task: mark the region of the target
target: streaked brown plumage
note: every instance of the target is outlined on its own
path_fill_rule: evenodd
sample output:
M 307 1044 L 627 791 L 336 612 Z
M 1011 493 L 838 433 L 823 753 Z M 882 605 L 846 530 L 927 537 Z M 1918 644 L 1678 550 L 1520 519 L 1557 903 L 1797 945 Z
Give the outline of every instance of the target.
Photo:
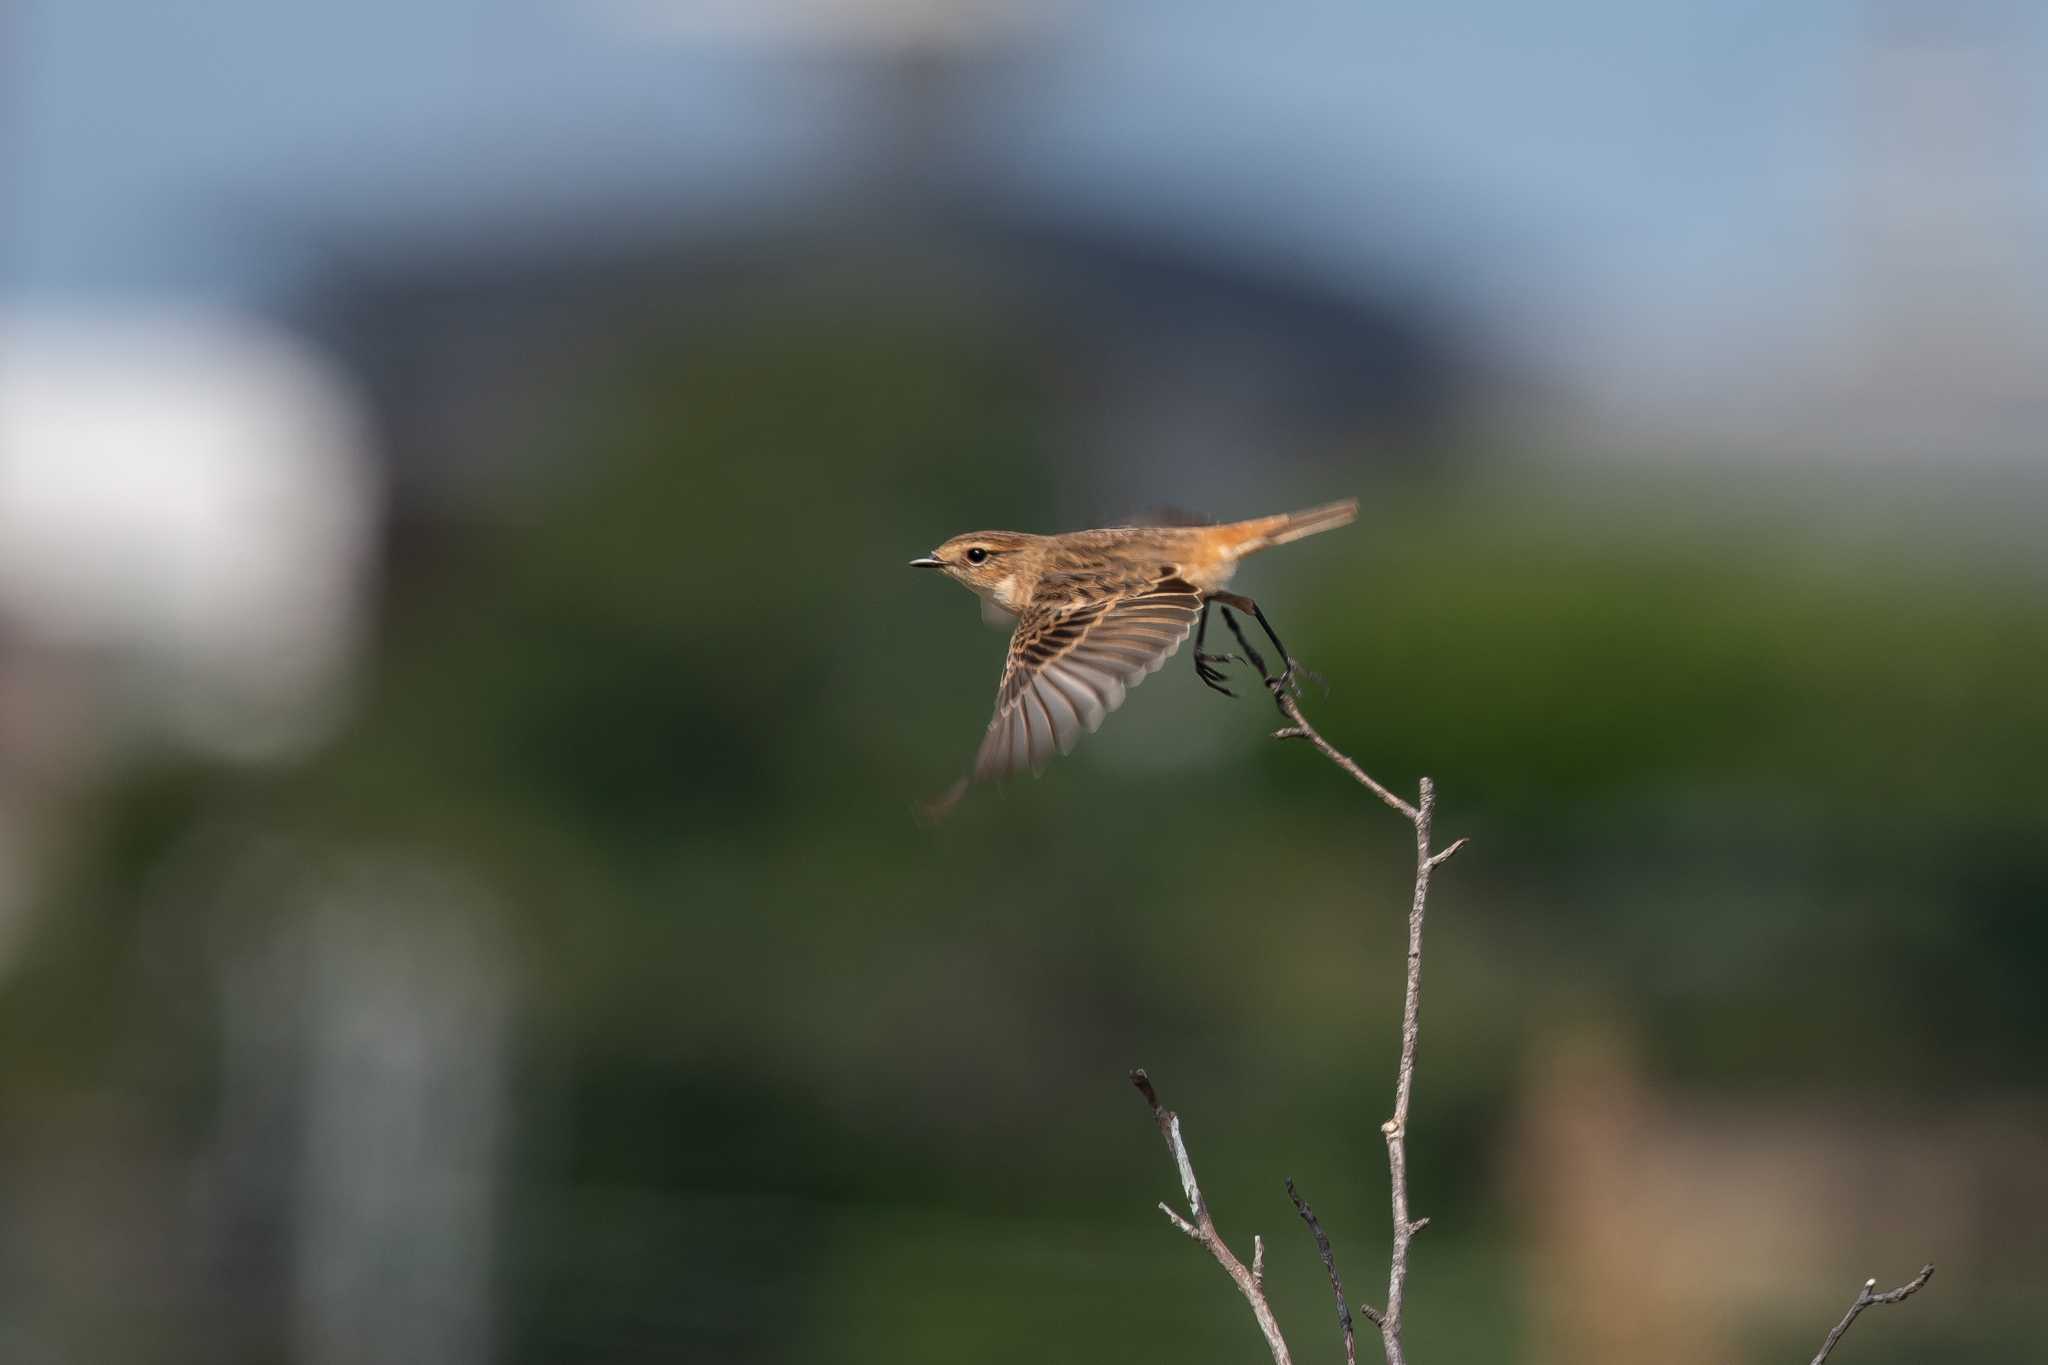
M 1255 603 L 1225 591 L 1239 560 L 1249 554 L 1347 524 L 1357 516 L 1355 498 L 1302 511 L 1219 525 L 1121 527 L 1048 536 L 989 530 L 955 537 L 912 565 L 939 569 L 982 598 L 985 612 L 1017 618 L 999 688 L 996 711 L 976 757 L 973 780 L 1003 777 L 1024 767 L 1036 771 L 1122 704 L 1129 689 L 1161 666 L 1197 626 L 1212 600 L 1262 616 Z M 1196 654 L 1197 670 L 1208 684 L 1224 692 L 1208 656 Z

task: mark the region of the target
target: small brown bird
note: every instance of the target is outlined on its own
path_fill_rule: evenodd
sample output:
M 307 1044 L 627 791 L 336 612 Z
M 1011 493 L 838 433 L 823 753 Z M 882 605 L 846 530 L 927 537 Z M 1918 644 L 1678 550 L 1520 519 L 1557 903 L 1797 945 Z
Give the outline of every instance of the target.
M 1216 667 L 1229 657 L 1201 653 L 1211 604 L 1218 605 L 1250 662 L 1264 666 L 1229 612 L 1234 607 L 1256 618 L 1280 654 L 1280 672 L 1264 679 L 1270 687 L 1291 683 L 1295 664 L 1254 600 L 1225 591 L 1240 559 L 1255 552 L 1348 524 L 1357 516 L 1356 498 L 1296 512 L 1219 525 L 1121 527 L 1047 536 L 1005 531 L 982 531 L 952 538 L 911 566 L 940 570 L 978 595 L 990 619 L 1017 618 L 998 690 L 996 710 L 976 757 L 972 780 L 995 779 L 1025 768 L 1036 772 L 1122 704 L 1128 689 L 1159 668 L 1195 629 L 1197 674 L 1206 685 L 1232 696 Z M 965 779 L 937 805 L 948 805 L 965 791 Z

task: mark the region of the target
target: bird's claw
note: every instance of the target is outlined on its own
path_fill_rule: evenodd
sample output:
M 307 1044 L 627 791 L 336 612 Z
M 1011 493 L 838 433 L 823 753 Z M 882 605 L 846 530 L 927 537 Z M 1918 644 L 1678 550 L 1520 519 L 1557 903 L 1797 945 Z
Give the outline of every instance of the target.
M 1325 676 L 1289 657 L 1283 677 L 1298 698 L 1302 695 L 1301 680 L 1305 678 L 1315 683 L 1322 691 L 1326 698 L 1329 694 L 1329 683 Z
M 1302 679 L 1306 678 L 1314 681 L 1328 696 L 1328 682 L 1324 676 L 1289 656 L 1285 662 L 1285 667 L 1278 675 L 1265 675 L 1262 668 L 1262 680 L 1278 699 L 1289 693 L 1298 701 L 1303 695 Z
M 1221 683 L 1225 675 L 1212 665 L 1229 663 L 1237 660 L 1237 656 L 1198 653 L 1193 656 L 1198 677 L 1204 684 L 1226 696 L 1234 698 L 1236 694 Z

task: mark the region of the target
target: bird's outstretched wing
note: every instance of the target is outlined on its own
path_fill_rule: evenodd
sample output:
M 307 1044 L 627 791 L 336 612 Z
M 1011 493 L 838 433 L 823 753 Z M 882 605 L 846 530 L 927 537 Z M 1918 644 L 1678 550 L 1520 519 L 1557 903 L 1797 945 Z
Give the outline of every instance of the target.
M 1092 731 L 1124 701 L 1128 689 L 1159 668 L 1182 644 L 1202 612 L 1202 599 L 1193 586 L 1168 578 L 1146 592 L 1095 601 L 1028 608 L 1019 617 L 999 686 L 996 711 L 978 753 L 973 774 L 977 781 L 1002 777 L 1026 768 L 1036 772 L 1056 753 L 1069 752 L 1083 731 Z

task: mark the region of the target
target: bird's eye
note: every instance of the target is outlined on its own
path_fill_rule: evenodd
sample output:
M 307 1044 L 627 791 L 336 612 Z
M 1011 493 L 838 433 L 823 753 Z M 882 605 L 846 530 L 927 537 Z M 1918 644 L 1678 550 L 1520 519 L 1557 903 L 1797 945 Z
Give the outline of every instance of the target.
M 977 546 L 967 550 L 966 557 L 969 563 L 978 565 L 986 560 L 988 553 L 986 549 Z

